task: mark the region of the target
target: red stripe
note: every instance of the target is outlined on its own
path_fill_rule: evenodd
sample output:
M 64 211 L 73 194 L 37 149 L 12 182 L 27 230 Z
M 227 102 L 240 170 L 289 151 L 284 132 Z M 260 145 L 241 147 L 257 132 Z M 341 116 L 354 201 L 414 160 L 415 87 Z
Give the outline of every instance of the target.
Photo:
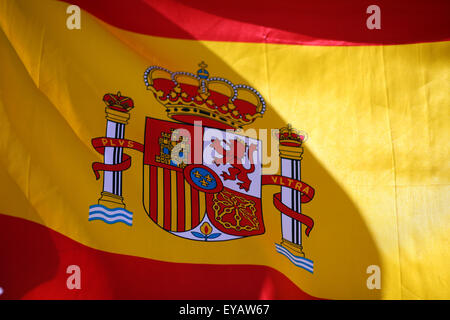
M 177 207 L 178 211 L 177 218 L 177 230 L 178 232 L 185 231 L 185 189 L 184 176 L 182 172 L 177 172 Z
M 41 225 L 25 220 L 0 214 L 0 224 L 2 228 L 0 235 L 0 254 L 2 263 L 0 263 L 0 284 L 4 291 L 0 299 L 179 299 L 315 299 L 295 286 L 286 276 L 271 268 L 253 265 L 210 265 L 162 262 L 155 260 L 105 252 L 85 246 Z M 81 270 L 81 290 L 67 290 L 66 282 L 69 276 L 66 272 L 68 265 L 78 265 Z M 103 223 L 98 221 L 90 223 Z
M 173 38 L 206 40 L 317 45 L 335 45 L 339 46 L 352 45 L 400 44 L 450 40 L 450 20 L 448 16 L 450 9 L 450 0 L 380 0 L 376 1 L 362 0 L 345 0 L 341 1 L 329 0 L 314 1 L 270 0 L 229 0 L 225 2 L 205 0 L 194 1 L 168 0 L 129 0 L 125 2 L 121 0 L 61 0 L 79 6 L 104 21 L 119 28 L 143 34 Z M 366 26 L 366 21 L 369 16 L 366 12 L 368 6 L 377 4 L 381 10 L 381 30 L 369 30 Z
M 165 230 L 171 230 L 171 171 L 168 169 L 163 169 L 164 191 L 164 220 L 163 224 Z
M 200 214 L 199 213 L 199 192 L 198 190 L 191 187 L 191 206 L 192 210 L 191 215 L 191 224 L 192 228 L 195 228 L 199 223 Z
M 150 216 L 153 221 L 157 223 L 158 211 L 158 170 L 156 166 L 150 166 L 150 177 L 149 181 L 150 185 L 150 197 L 149 195 L 150 201 Z

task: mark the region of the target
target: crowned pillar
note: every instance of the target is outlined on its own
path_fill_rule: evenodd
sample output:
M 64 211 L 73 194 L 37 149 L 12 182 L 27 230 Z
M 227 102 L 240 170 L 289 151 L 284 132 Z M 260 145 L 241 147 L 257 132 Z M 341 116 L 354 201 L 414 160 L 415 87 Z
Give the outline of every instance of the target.
M 132 99 L 121 96 L 119 91 L 117 95 L 109 94 L 105 95 L 103 99 L 107 105 L 105 109 L 106 117 L 106 138 L 120 139 L 124 139 L 125 131 L 125 127 L 131 115 L 127 112 L 133 107 Z M 98 204 L 111 208 L 116 208 L 120 207 L 125 208 L 125 204 L 122 195 L 122 171 L 108 171 L 104 171 L 103 189 Z M 115 147 L 105 147 L 104 156 L 104 164 L 109 165 L 116 165 L 122 162 L 123 152 L 123 148 L 119 146 Z
M 280 133 L 279 138 L 280 142 L 279 147 L 279 151 L 281 162 L 281 175 L 285 177 L 294 179 L 301 180 L 301 163 L 303 152 L 302 139 L 298 131 L 292 128 L 290 124 L 288 127 L 280 129 Z M 302 223 L 295 219 L 288 216 L 288 215 L 281 213 L 282 237 L 281 245 L 299 255 L 304 257 L 302 242 Z M 281 200 L 283 204 L 295 211 L 301 213 L 301 192 L 287 187 L 281 187 Z

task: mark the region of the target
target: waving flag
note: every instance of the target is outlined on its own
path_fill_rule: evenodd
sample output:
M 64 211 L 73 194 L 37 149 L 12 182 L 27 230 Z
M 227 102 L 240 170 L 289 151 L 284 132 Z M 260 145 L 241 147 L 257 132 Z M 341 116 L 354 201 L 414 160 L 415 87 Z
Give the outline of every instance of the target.
M 450 30 L 448 1 L 378 1 L 375 6 L 367 1 L 218 1 L 86 0 L 58 1 L 0 0 L 0 299 L 445 299 L 450 297 L 448 128 Z

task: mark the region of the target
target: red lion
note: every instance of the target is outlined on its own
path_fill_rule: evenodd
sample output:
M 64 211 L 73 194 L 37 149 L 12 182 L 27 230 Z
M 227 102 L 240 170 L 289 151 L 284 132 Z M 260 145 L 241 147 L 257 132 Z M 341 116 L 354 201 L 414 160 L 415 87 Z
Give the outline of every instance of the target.
M 255 171 L 255 165 L 253 162 L 253 154 L 257 149 L 257 144 L 252 144 L 248 145 L 235 137 L 231 141 L 212 139 L 210 145 L 222 158 L 214 157 L 213 162 L 218 166 L 222 164 L 232 164 L 228 171 L 223 171 L 221 175 L 225 180 L 239 180 L 238 184 L 239 188 L 248 191 L 252 182 L 247 176 Z M 248 149 L 248 156 L 250 163 L 250 168 L 245 168 L 241 161 L 245 158 L 247 147 Z M 225 149 L 222 144 L 222 142 L 226 144 L 230 149 Z

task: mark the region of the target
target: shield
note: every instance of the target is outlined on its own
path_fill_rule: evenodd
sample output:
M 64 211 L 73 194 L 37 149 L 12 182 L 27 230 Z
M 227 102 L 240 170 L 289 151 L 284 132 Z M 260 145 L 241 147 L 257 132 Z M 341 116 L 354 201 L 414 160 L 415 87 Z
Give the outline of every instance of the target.
M 144 150 L 144 171 L 143 199 L 144 207 L 151 220 L 167 231 L 182 237 L 197 240 L 228 240 L 264 233 L 261 199 L 261 144 L 259 140 L 218 129 L 177 123 L 150 118 L 146 118 Z

